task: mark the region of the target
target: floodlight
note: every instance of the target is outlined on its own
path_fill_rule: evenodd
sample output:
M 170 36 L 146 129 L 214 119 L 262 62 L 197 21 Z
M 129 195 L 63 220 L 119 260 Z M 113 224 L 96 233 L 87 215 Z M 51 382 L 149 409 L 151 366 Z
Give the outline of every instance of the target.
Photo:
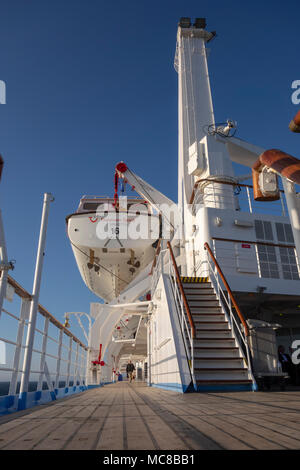
M 205 29 L 206 25 L 206 19 L 204 18 L 196 18 L 194 23 L 194 27 L 200 29 Z
M 183 28 L 190 28 L 191 26 L 191 19 L 188 17 L 181 17 L 179 22 L 179 26 Z

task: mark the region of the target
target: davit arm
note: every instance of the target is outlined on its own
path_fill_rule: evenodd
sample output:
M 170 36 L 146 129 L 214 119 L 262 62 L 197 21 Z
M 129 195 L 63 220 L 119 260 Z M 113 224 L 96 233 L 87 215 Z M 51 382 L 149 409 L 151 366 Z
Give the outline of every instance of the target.
M 119 162 L 116 166 L 116 173 L 118 177 L 123 179 L 130 184 L 135 191 L 144 199 L 148 202 L 158 211 L 175 232 L 175 225 L 174 220 L 177 221 L 179 220 L 179 216 L 177 204 L 162 193 L 149 184 L 140 177 L 130 170 L 124 162 Z

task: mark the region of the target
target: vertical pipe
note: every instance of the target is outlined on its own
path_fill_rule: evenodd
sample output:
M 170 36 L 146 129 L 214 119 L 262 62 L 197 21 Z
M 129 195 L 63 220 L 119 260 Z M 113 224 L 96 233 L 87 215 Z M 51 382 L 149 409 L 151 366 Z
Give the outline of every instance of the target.
M 247 196 L 248 200 L 249 210 L 252 215 L 253 210 L 252 209 L 252 205 L 251 200 L 249 187 L 247 185 L 246 188 Z
M 294 253 L 296 261 L 297 268 L 298 270 L 298 274 L 300 278 L 300 265 L 299 261 L 300 261 L 297 255 L 297 253 L 295 249 L 294 248 Z
M 28 299 L 22 298 L 20 312 L 18 331 L 17 336 L 16 343 L 17 343 L 14 354 L 13 365 L 13 370 L 10 383 L 9 391 L 9 395 L 16 395 L 17 382 L 22 346 L 24 332 L 25 322 L 28 317 L 30 302 Z
M 299 200 L 296 195 L 294 185 L 295 184 L 283 177 L 282 180 L 288 211 L 295 243 L 297 258 L 300 259 L 300 205 Z
M 284 203 L 283 197 L 281 192 L 278 194 L 280 194 L 280 198 L 282 209 L 282 216 L 286 216 L 286 213 Z
M 161 273 L 159 274 L 163 275 L 165 271 L 164 266 L 165 259 L 164 258 L 165 250 L 164 252 L 165 248 L 165 240 L 163 239 L 161 239 L 161 249 L 160 253 L 161 263 Z
M 151 325 L 151 321 L 152 320 L 148 319 L 147 324 L 147 383 L 149 387 L 151 384 L 150 374 L 151 366 L 151 329 L 150 331 Z
M 56 372 L 55 385 L 55 389 L 58 389 L 59 387 L 60 368 L 61 362 L 62 349 L 63 335 L 64 331 L 61 329 L 60 328 L 59 336 L 58 351 L 58 355 L 56 367 Z
M 3 302 L 5 297 L 7 284 L 8 270 L 8 261 L 6 245 L 5 238 L 3 222 L 2 217 L 2 212 L 0 209 L 0 253 L 2 266 L 0 282 L 0 317 L 1 317 Z
M 74 382 L 73 386 L 77 386 L 77 381 L 79 375 L 80 378 L 79 367 L 79 361 L 78 363 L 79 357 L 79 343 L 77 343 L 76 346 L 75 363 L 74 378 Z
M 80 371 L 81 381 L 80 385 L 83 386 L 85 385 L 86 387 L 86 383 L 85 372 L 87 375 L 87 370 L 85 370 L 84 364 L 86 359 L 85 356 L 85 350 L 81 345 L 81 350 L 80 348 L 81 353 L 80 354 L 81 358 L 81 362 Z
M 32 297 L 29 316 L 29 322 L 24 357 L 20 393 L 20 401 L 19 405 L 20 409 L 26 408 L 26 396 L 28 389 L 31 365 L 34 339 L 38 309 L 40 288 L 41 282 L 43 263 L 45 246 L 50 202 L 54 200 L 53 196 L 49 193 L 45 193 L 44 196 L 43 207 L 40 231 L 36 263 Z
M 90 316 L 88 315 L 89 326 L 88 339 L 88 349 L 86 353 L 86 367 L 85 382 L 85 386 L 89 385 L 88 384 L 89 376 L 89 371 L 91 363 L 91 340 L 92 326 L 92 322 Z
M 45 361 L 47 345 L 48 335 L 49 322 L 49 318 L 45 316 L 44 325 L 43 337 L 42 346 L 42 352 L 40 360 L 40 373 L 39 377 L 37 390 L 39 391 L 42 390 L 43 381 L 44 373 Z
M 70 377 L 71 360 L 72 358 L 72 341 L 73 341 L 72 337 L 70 337 L 69 344 L 68 359 L 67 374 L 67 378 L 66 387 L 69 387 Z

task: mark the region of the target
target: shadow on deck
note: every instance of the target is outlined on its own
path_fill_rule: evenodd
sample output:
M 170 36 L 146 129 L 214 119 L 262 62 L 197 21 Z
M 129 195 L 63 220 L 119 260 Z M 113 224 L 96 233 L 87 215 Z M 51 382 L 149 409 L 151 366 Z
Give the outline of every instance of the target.
M 0 418 L 0 449 L 6 450 L 55 449 L 149 450 L 228 449 L 300 449 L 300 391 L 214 393 L 182 394 L 148 387 L 143 383 L 118 382 L 98 389 L 92 389 L 72 397 Z

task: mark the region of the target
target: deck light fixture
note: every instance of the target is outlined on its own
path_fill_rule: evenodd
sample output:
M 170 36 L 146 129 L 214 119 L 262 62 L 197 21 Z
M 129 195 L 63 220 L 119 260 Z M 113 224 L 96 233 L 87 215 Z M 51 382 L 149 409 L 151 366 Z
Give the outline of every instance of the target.
M 182 28 L 190 28 L 191 26 L 191 19 L 188 17 L 181 17 L 179 22 L 179 26 Z
M 204 18 L 196 18 L 194 23 L 194 27 L 198 29 L 205 29 L 206 25 L 206 19 Z

